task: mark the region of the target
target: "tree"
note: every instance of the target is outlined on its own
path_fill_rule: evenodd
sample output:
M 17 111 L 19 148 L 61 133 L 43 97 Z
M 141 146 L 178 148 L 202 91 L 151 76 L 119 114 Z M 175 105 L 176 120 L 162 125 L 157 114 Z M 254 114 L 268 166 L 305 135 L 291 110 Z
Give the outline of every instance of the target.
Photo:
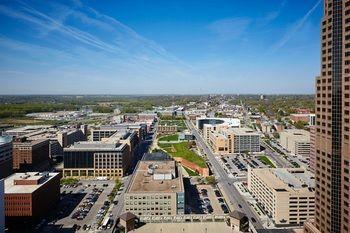
M 207 183 L 211 185 L 215 185 L 217 182 L 214 176 L 208 176 L 205 178 Z

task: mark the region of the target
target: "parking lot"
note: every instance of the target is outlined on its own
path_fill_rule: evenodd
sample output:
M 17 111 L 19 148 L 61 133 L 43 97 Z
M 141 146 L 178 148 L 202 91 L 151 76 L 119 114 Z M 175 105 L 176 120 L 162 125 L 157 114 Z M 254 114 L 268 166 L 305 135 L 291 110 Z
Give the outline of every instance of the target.
M 241 154 L 236 154 L 238 155 L 221 156 L 221 161 L 225 166 L 230 173 L 235 177 L 242 177 L 246 176 L 247 170 L 249 165 L 252 168 L 263 168 L 267 167 L 266 165 L 261 162 L 258 158 L 258 156 L 254 156 L 254 155 L 248 157 L 248 156 Z
M 214 188 L 210 185 L 195 184 L 195 182 L 189 180 L 185 180 L 186 196 L 186 213 L 191 214 L 218 214 L 229 213 L 229 210 L 227 206 L 226 202 L 219 189 Z
M 48 221 L 48 223 L 40 228 L 40 232 L 63 232 L 96 230 L 99 222 L 101 222 L 107 211 L 111 203 L 109 203 L 108 196 L 111 192 L 114 186 L 114 181 L 97 181 L 80 181 L 77 185 L 71 186 L 66 185 L 61 187 L 61 198 L 60 202 L 50 215 Z

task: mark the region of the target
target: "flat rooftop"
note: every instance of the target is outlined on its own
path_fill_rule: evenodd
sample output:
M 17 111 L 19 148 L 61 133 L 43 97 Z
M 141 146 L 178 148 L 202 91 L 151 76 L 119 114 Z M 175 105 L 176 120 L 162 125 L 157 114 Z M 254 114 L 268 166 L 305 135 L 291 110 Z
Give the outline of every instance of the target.
M 11 142 L 12 141 L 12 137 L 8 136 L 0 136 L 0 145 L 6 144 Z
M 260 135 L 257 132 L 249 128 L 228 128 L 227 131 L 230 131 L 234 133 L 234 134 L 245 135 Z
M 138 163 L 138 166 L 134 174 L 131 184 L 128 189 L 126 193 L 169 193 L 182 192 L 184 191 L 182 174 L 181 173 L 181 169 L 177 169 L 176 162 L 172 160 L 154 161 L 149 161 L 143 160 Z M 159 175 L 161 176 L 163 175 L 170 176 L 171 174 L 171 179 L 154 179 L 154 177 Z M 150 173 L 150 167 L 154 167 L 153 172 Z
M 4 184 L 5 182 L 4 188 L 5 186 L 5 194 L 25 194 L 32 193 L 39 188 L 47 183 L 55 177 L 59 175 L 59 173 L 46 173 L 32 172 L 29 172 L 25 173 L 15 173 L 12 175 L 6 178 Z M 38 184 L 34 185 L 15 185 L 14 182 L 16 180 L 21 180 L 36 181 L 40 180 Z
M 178 223 L 180 222 L 174 223 L 148 223 L 139 228 L 138 228 L 134 230 L 135 233 L 139 233 L 160 232 L 173 233 L 186 232 L 184 233 L 193 232 L 199 232 L 197 233 L 205 232 L 212 233 L 210 232 L 231 233 L 238 233 L 241 231 L 235 231 L 228 226 L 227 225 L 224 221 L 220 222 L 194 222 Z
M 299 138 L 309 138 L 310 136 L 310 132 L 307 131 L 302 129 L 290 129 L 286 130 L 280 133 L 285 134 L 286 134 L 290 136 L 297 136 Z
M 276 190 L 295 191 L 297 192 L 310 191 L 309 188 L 315 189 L 315 182 L 313 174 L 301 168 L 263 168 L 261 169 L 252 169 L 254 173 L 258 175 L 261 180 L 271 188 Z
M 95 142 L 89 141 L 79 141 L 81 142 L 76 142 L 72 145 L 71 146 L 64 149 L 66 151 L 81 151 L 85 150 L 96 151 L 118 151 L 124 148 L 127 145 L 124 143 L 108 143 L 99 141 Z
M 51 128 L 53 126 L 51 125 L 34 125 L 32 126 L 27 126 L 15 128 L 11 129 L 6 131 L 6 133 L 17 133 L 28 132 L 28 133 L 38 130 Z

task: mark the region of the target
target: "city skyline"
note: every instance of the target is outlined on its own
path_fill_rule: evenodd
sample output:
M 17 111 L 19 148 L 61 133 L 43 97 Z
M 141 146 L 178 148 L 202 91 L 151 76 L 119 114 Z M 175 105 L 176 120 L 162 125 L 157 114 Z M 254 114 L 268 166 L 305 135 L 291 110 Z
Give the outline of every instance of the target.
M 253 7 L 241 1 L 220 1 L 213 4 L 209 1 L 205 1 L 200 4 L 193 2 L 179 1 L 175 3 L 156 2 L 148 5 L 140 1 L 133 2 L 107 1 L 103 5 L 93 1 L 68 1 L 50 2 L 44 6 L 38 2 L 16 1 L 0 1 L 0 19 L 3 24 L 0 34 L 0 47 L 3 62 L 0 66 L 0 94 L 184 94 L 229 93 L 252 94 L 256 93 L 273 94 L 310 94 L 314 92 L 314 77 L 319 74 L 320 63 L 319 46 L 319 33 L 322 4 L 319 0 L 301 4 L 301 1 L 273 1 L 269 4 L 256 0 Z

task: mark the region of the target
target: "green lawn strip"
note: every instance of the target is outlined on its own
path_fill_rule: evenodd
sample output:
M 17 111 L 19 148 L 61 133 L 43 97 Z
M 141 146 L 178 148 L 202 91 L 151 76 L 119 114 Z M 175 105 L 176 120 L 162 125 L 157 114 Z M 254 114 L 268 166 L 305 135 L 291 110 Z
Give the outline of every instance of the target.
M 170 135 L 159 138 L 159 141 L 178 141 L 178 134 L 172 134 L 174 135 Z
M 158 146 L 163 149 L 168 149 L 166 148 L 171 149 L 172 147 L 172 143 L 158 143 Z
M 114 202 L 113 201 L 116 195 L 122 184 L 120 180 L 116 180 L 115 183 L 115 185 L 113 189 L 109 195 L 108 197 L 110 202 Z
M 267 156 L 259 156 L 259 158 L 263 164 L 264 163 L 266 165 L 268 165 L 273 168 L 277 168 L 276 167 L 272 162 Z
M 189 175 L 190 176 L 196 176 L 200 175 L 196 172 L 184 166 L 183 167 L 187 172 Z
M 185 159 L 198 165 L 199 167 L 206 168 L 206 164 L 204 159 L 192 151 L 188 148 L 188 142 L 182 142 L 180 143 L 174 143 L 166 145 L 163 143 L 162 145 L 160 142 L 159 146 L 163 149 L 167 151 L 171 156 L 176 157 L 180 157 Z
M 62 178 L 60 182 L 62 185 L 74 185 L 78 183 L 79 181 L 78 179 L 72 178 Z

